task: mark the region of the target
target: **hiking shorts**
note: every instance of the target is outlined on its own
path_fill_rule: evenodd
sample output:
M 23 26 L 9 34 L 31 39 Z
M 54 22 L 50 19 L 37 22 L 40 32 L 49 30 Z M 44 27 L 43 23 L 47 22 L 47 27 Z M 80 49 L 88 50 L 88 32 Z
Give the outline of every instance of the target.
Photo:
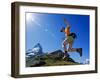
M 75 41 L 73 40 L 75 39 L 71 36 L 67 36 L 67 39 L 68 43 Z
M 67 36 L 67 38 L 64 38 L 66 39 L 62 42 L 65 43 L 63 42 L 71 43 L 69 42 L 74 42 L 74 38 L 71 36 Z

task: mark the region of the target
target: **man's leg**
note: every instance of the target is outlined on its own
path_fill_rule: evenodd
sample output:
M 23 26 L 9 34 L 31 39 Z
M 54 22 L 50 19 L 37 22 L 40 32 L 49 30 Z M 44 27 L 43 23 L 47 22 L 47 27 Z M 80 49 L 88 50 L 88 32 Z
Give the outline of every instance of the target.
M 64 55 L 63 59 L 64 59 L 69 56 L 67 52 L 67 50 L 66 46 L 68 43 L 66 38 L 63 42 L 62 46 L 64 50 Z
M 73 44 L 73 42 L 69 42 L 68 52 L 69 50 L 69 52 L 73 52 L 77 51 L 77 48 L 72 48 Z
M 62 46 L 65 52 L 66 51 L 67 51 L 66 45 L 68 44 L 67 39 L 65 39 L 62 44 Z
M 82 48 L 72 48 L 73 44 L 73 42 L 70 42 L 69 45 L 68 51 L 71 52 L 77 52 L 81 55 L 79 56 L 82 56 Z

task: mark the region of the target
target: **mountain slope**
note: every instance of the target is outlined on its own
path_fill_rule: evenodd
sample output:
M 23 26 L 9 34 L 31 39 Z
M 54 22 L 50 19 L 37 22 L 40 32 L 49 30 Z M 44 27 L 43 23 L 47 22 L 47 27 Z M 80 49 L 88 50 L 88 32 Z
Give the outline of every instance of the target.
M 52 52 L 48 54 L 38 55 L 36 55 L 32 57 L 26 61 L 26 67 L 33 67 L 46 66 L 57 66 L 60 65 L 58 66 L 63 65 L 76 65 L 80 63 L 75 62 L 71 57 L 67 57 L 67 58 L 63 60 L 62 57 L 63 59 L 64 54 L 61 50 L 57 50 L 57 51 Z

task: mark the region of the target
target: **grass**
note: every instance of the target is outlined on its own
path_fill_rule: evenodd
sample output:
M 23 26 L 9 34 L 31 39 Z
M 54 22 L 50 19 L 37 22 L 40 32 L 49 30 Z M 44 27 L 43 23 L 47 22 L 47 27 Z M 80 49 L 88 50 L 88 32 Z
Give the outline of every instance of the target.
M 47 59 L 44 61 L 48 64 L 42 65 L 45 66 L 55 66 L 68 65 L 75 65 L 79 63 L 68 62 L 70 61 L 64 61 L 63 59 L 59 60 Z
M 56 66 L 69 65 L 79 65 L 79 63 L 74 62 L 70 59 L 73 59 L 69 57 L 70 58 L 62 59 L 63 56 L 60 55 L 59 57 L 56 53 L 56 55 L 51 55 L 45 54 L 45 55 L 41 57 L 37 56 L 39 57 L 32 58 L 27 62 L 26 63 L 27 68 L 28 67 L 36 65 L 34 63 L 35 62 L 39 61 L 37 62 L 41 61 L 46 63 L 45 64 L 39 65 L 37 65 L 38 67 L 41 66 Z M 62 52 L 61 54 L 63 54 Z M 41 63 L 40 62 L 40 64 L 41 64 Z

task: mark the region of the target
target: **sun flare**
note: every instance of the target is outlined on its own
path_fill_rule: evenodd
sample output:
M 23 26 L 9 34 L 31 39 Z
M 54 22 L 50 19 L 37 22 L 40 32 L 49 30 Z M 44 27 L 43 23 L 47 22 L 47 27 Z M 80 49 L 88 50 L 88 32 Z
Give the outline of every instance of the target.
M 35 18 L 36 17 L 31 14 L 33 13 L 27 13 L 26 16 L 26 20 L 30 22 L 30 21 L 34 21 Z

